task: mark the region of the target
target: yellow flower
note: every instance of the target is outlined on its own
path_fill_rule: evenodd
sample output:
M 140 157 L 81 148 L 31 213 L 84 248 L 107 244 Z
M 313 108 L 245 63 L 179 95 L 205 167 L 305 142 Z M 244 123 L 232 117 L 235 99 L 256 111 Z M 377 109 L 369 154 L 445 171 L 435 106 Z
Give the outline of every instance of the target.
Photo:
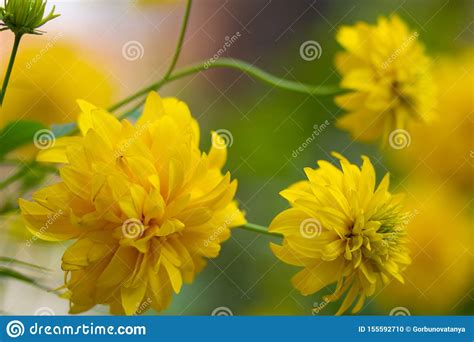
M 400 166 L 409 171 L 413 170 L 418 174 L 435 176 L 455 185 L 464 190 L 473 189 L 473 173 L 474 141 L 472 133 L 474 129 L 473 113 L 474 109 L 474 96 L 472 88 L 474 83 L 474 50 L 472 49 L 453 57 L 445 57 L 436 62 L 436 67 L 434 73 L 434 80 L 439 86 L 439 112 L 444 114 L 442 118 L 430 125 L 416 127 L 410 131 L 410 145 L 401 150 L 387 150 L 393 152 L 394 165 Z
M 9 123 L 18 120 L 29 120 L 38 121 L 48 126 L 54 123 L 66 123 L 76 120 L 78 113 L 75 101 L 77 97 L 82 98 L 102 106 L 111 102 L 113 90 L 107 76 L 102 70 L 91 63 L 91 58 L 82 54 L 73 46 L 59 42 L 60 36 L 55 36 L 45 45 L 36 45 L 20 49 L 15 65 L 13 74 L 4 103 L 0 110 L 0 129 Z
M 382 138 L 382 142 L 386 144 L 390 132 L 396 129 L 406 129 L 416 122 L 429 122 L 434 119 L 435 89 L 431 79 L 430 60 L 425 54 L 423 46 L 418 42 L 418 33 L 409 31 L 406 25 L 396 15 L 389 18 L 380 18 L 375 26 L 361 22 L 351 27 L 342 27 L 337 34 L 337 41 L 347 50 L 338 54 L 335 61 L 336 67 L 342 76 L 341 87 L 349 90 L 349 93 L 336 97 L 335 102 L 348 113 L 338 120 L 339 127 L 349 131 L 355 140 L 370 141 Z
M 324 298 L 328 303 L 337 300 L 344 294 L 348 292 L 337 314 L 342 314 L 359 298 L 352 311 L 357 313 L 363 306 L 366 298 L 373 295 L 379 285 L 386 283 L 394 278 L 403 283 L 401 273 L 410 262 L 406 242 L 405 222 L 407 215 L 403 210 L 402 195 L 393 195 L 388 191 L 389 177 L 387 173 L 377 188 L 375 171 L 369 159 L 364 156 L 361 168 L 349 162 L 339 154 L 333 153 L 340 161 L 342 170 L 325 161 L 318 161 L 319 169 L 305 168 L 308 181 L 301 181 L 280 193 L 289 202 L 292 208 L 285 210 L 274 219 L 269 229 L 284 236 L 283 245 L 271 245 L 273 252 L 283 262 L 304 268 L 291 279 L 294 286 L 304 295 L 310 295 L 335 282 L 337 285 L 334 293 Z
M 442 182 L 424 177 L 422 181 L 418 180 L 407 185 L 408 192 L 407 205 L 413 213 L 410 219 L 409 228 L 407 233 L 412 254 L 412 263 L 406 273 L 406 283 L 403 287 L 394 282 L 388 285 L 377 297 L 377 302 L 387 315 L 394 307 L 406 307 L 413 315 L 450 315 L 455 313 L 471 300 L 469 294 L 474 284 L 473 269 L 473 261 L 472 218 L 469 217 L 470 213 L 469 198 L 464 199 Z
M 173 292 L 180 293 L 183 282 L 190 283 L 205 264 L 207 258 L 215 258 L 220 250 L 220 243 L 229 237 L 231 228 L 245 223 L 245 219 L 233 200 L 237 186 L 237 180 L 231 181 L 230 173 L 220 173 L 226 158 L 225 146 L 212 147 L 208 156 L 199 150 L 199 127 L 186 105 L 174 98 L 161 99 L 156 93 L 150 93 L 141 116 L 133 126 L 128 120 L 120 122 L 111 114 L 84 101 L 78 101 L 82 111 L 77 121 L 83 136 L 58 139 L 54 147 L 38 154 L 38 160 L 67 164 L 60 169 L 61 182 L 42 189 L 33 194 L 33 202 L 20 199 L 20 207 L 28 228 L 40 238 L 48 240 L 76 240 L 63 254 L 62 267 L 66 273 L 65 284 L 71 304 L 71 313 L 83 312 L 98 304 L 110 305 L 111 313 L 132 315 L 150 308 L 161 311 L 168 306 Z

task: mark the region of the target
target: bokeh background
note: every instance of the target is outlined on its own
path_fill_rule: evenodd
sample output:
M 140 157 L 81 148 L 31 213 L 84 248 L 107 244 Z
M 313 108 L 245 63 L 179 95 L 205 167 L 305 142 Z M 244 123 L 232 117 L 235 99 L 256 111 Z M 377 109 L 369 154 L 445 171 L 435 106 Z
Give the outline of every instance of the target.
M 282 91 L 262 84 L 236 71 L 222 69 L 209 71 L 174 82 L 160 90 L 161 96 L 175 96 L 185 101 L 201 125 L 203 150 L 210 148 L 210 130 L 227 129 L 233 138 L 226 167 L 239 182 L 238 198 L 250 221 L 266 226 L 276 214 L 288 206 L 277 193 L 294 182 L 304 178 L 303 167 L 314 167 L 319 159 L 333 160 L 330 151 L 338 151 L 357 163 L 363 153 L 374 161 L 380 179 L 386 171 L 392 175 L 392 191 L 407 193 L 407 203 L 414 212 L 408 226 L 413 262 L 407 271 L 405 286 L 390 283 L 368 300 L 361 315 L 386 315 L 398 307 L 414 315 L 461 315 L 474 313 L 473 228 L 472 206 L 474 145 L 473 138 L 473 27 L 473 1 L 413 1 L 197 0 L 194 4 L 179 66 L 211 58 L 238 31 L 240 36 L 222 56 L 241 58 L 281 77 L 312 84 L 337 84 L 339 79 L 333 65 L 334 54 L 340 49 L 334 38 L 339 26 L 361 20 L 374 23 L 379 16 L 397 13 L 416 32 L 433 59 L 439 90 L 439 120 L 430 127 L 411 132 L 411 145 L 401 150 L 354 142 L 348 134 L 335 128 L 334 119 L 343 114 L 330 97 L 321 98 Z M 84 98 L 104 107 L 158 79 L 165 71 L 173 53 L 184 8 L 184 1 L 64 1 L 51 1 L 62 16 L 46 25 L 46 35 L 26 37 L 20 51 L 5 104 L 0 110 L 0 129 L 10 121 L 27 118 L 50 124 L 72 122 L 77 114 L 75 98 Z M 164 315 L 210 315 L 215 308 L 226 307 L 235 315 L 311 315 L 331 290 L 330 286 L 313 296 L 304 297 L 291 287 L 290 278 L 298 270 L 277 260 L 270 252 L 269 243 L 272 238 L 237 229 L 224 245 L 220 257 L 211 261 L 192 285 L 186 285 Z M 16 213 L 16 198 L 28 196 L 27 185 L 57 181 L 41 168 L 33 168 L 27 178 L 29 183 L 10 186 L 0 193 L 1 254 L 36 263 L 52 270 L 45 275 L 35 274 L 46 287 L 53 288 L 61 285 L 60 257 L 67 245 L 32 241 Z M 68 303 L 54 294 L 19 282 L 0 280 L 0 309 L 3 314 L 33 314 L 42 307 L 57 314 L 67 314 Z M 299 51 L 301 44 L 309 40 L 317 41 L 322 47 L 321 57 L 309 62 L 302 59 Z M 10 35 L 3 32 L 0 52 L 3 70 L 11 44 Z M 35 153 L 34 147 L 25 147 L 13 154 L 12 158 L 29 161 Z M 320 131 L 315 140 L 299 153 L 294 153 L 313 132 L 316 124 Z M 337 302 L 318 309 L 318 315 L 332 315 L 338 308 Z M 124 55 L 124 50 L 132 42 L 139 47 L 137 56 Z M 2 164 L 0 177 L 5 180 L 15 167 Z M 107 314 L 107 309 L 98 307 L 87 314 Z

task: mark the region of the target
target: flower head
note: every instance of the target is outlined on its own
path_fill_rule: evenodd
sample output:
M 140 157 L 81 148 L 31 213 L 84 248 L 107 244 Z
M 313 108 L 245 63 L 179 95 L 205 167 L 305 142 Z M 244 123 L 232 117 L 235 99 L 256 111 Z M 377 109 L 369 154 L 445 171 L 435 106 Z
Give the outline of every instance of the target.
M 61 35 L 55 35 L 47 45 L 37 43 L 27 44 L 17 57 L 15 65 L 14 83 L 8 88 L 8 95 L 0 109 L 0 129 L 18 120 L 28 120 L 40 122 L 45 126 L 56 124 L 68 123 L 77 119 L 79 109 L 75 103 L 76 98 L 82 98 L 99 106 L 104 106 L 111 102 L 116 89 L 108 79 L 104 68 L 98 63 L 94 63 L 97 59 L 90 51 L 86 52 L 74 45 L 61 42 Z M 24 159 L 33 159 L 39 150 L 31 144 L 22 147 L 14 152 L 15 156 Z
M 220 243 L 229 237 L 230 228 L 246 222 L 233 200 L 238 182 L 231 180 L 229 173 L 220 173 L 226 158 L 226 149 L 213 147 L 208 155 L 199 150 L 199 127 L 186 105 L 174 98 L 161 99 L 156 93 L 150 93 L 141 116 L 133 126 L 127 119 L 121 122 L 109 113 L 86 102 L 79 101 L 82 112 L 77 120 L 82 136 L 58 139 L 52 148 L 41 151 L 37 160 L 64 163 L 60 170 L 61 182 L 42 189 L 33 194 L 33 202 L 20 199 L 20 207 L 28 228 L 38 237 L 48 240 L 76 240 L 63 254 L 62 267 L 66 274 L 65 281 L 66 295 L 71 301 L 71 313 L 83 312 L 98 304 L 108 304 L 113 314 L 134 314 L 150 307 L 160 311 L 168 306 L 173 292 L 179 293 L 183 282 L 192 282 L 195 276 L 204 266 L 207 258 L 215 258 L 220 250 Z
M 380 18 L 375 26 L 361 22 L 351 27 L 342 27 L 337 34 L 337 41 L 347 50 L 336 56 L 335 64 L 342 77 L 341 87 L 348 89 L 349 93 L 336 97 L 336 103 L 348 112 L 345 116 L 338 120 L 339 127 L 348 130 L 356 140 L 371 141 L 382 138 L 383 144 L 387 142 L 390 133 L 396 129 L 406 129 L 415 122 L 429 123 L 435 116 L 433 109 L 435 105 L 435 87 L 431 80 L 430 59 L 425 55 L 423 46 L 418 42 L 418 33 L 409 31 L 406 25 L 396 15 L 389 18 Z
M 452 56 L 439 58 L 436 62 L 436 67 L 433 73 L 435 82 L 439 85 L 438 108 L 439 112 L 447 114 L 432 124 L 417 127 L 410 130 L 411 144 L 402 150 L 398 150 L 392 155 L 394 165 L 401 167 L 409 173 L 414 172 L 424 176 L 433 174 L 449 183 L 453 184 L 465 191 L 474 189 L 473 176 L 474 138 L 473 140 L 474 123 L 472 116 L 474 105 L 472 87 L 474 83 L 474 48 Z
M 308 181 L 302 181 L 281 192 L 282 196 L 287 199 L 292 207 L 279 214 L 270 225 L 270 231 L 282 234 L 284 238 L 283 245 L 271 245 L 274 254 L 284 262 L 304 268 L 291 279 L 294 286 L 304 295 L 313 294 L 328 285 L 337 282 L 335 292 L 324 299 L 329 302 L 337 300 L 346 292 L 348 292 L 337 314 L 343 314 L 359 296 L 358 300 L 352 311 L 357 313 L 363 306 L 365 299 L 374 293 L 378 285 L 385 283 L 394 278 L 403 283 L 401 272 L 411 262 L 405 244 L 405 228 L 407 215 L 403 210 L 401 195 L 393 195 L 388 191 L 389 181 L 388 173 L 377 187 L 374 169 L 368 157 L 363 157 L 363 165 L 359 168 L 340 155 L 333 153 L 340 161 L 342 170 L 325 161 L 318 161 L 319 169 L 305 168 Z
M 412 279 L 404 285 L 394 282 L 385 287 L 376 300 L 380 308 L 389 312 L 391 308 L 400 306 L 409 308 L 412 315 L 443 315 L 454 313 L 455 308 L 472 301 L 469 295 L 474 284 L 473 269 L 474 254 L 472 215 L 470 208 L 470 198 L 462 196 L 447 185 L 444 179 L 440 181 L 423 175 L 423 179 L 415 178 L 403 185 L 410 190 L 406 202 L 412 213 L 410 217 L 410 228 L 407 233 L 411 250 L 413 255 L 413 260 L 405 275 L 407 279 Z
M 54 5 L 51 11 L 44 17 L 47 1 L 41 0 L 5 0 L 3 8 L 0 8 L 0 20 L 4 21 L 0 26 L 4 26 L 0 30 L 1 31 L 9 29 L 16 34 L 40 34 L 43 33 L 37 29 L 58 16 L 60 15 L 54 13 L 55 7 Z

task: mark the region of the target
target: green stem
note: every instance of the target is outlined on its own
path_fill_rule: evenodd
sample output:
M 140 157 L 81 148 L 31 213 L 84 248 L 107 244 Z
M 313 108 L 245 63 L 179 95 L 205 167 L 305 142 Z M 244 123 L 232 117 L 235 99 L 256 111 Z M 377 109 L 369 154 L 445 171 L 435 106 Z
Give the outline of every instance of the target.
M 179 37 L 173 58 L 171 63 L 168 69 L 163 78 L 166 79 L 170 76 L 173 71 L 175 67 L 181 52 L 184 41 L 185 34 L 186 32 L 189 19 L 190 12 L 192 4 L 192 0 L 188 0 L 186 6 L 185 13 L 183 19 Z
M 124 106 L 145 94 L 152 90 L 158 88 L 158 84 L 164 84 L 169 78 L 175 67 L 180 55 L 184 41 L 185 34 L 187 29 L 188 22 L 192 4 L 192 0 L 188 0 L 187 2 L 178 40 L 172 60 L 165 74 L 159 82 L 153 83 L 154 87 L 149 86 L 115 104 L 108 108 L 109 111 L 114 111 Z
M 253 233 L 257 233 L 266 235 L 279 238 L 282 238 L 282 235 L 278 233 L 273 233 L 268 230 L 269 229 L 263 226 L 251 223 L 245 223 L 247 224 L 238 227 L 238 228 L 253 232 Z
M 14 42 L 8 66 L 0 93 L 0 107 L 3 103 L 3 102 L 8 85 L 12 71 L 14 63 L 18 50 L 18 49 L 22 35 L 20 34 L 15 34 Z
M 111 107 L 112 111 L 117 109 L 145 95 L 149 92 L 159 89 L 163 85 L 196 73 L 210 69 L 217 68 L 229 68 L 241 71 L 263 82 L 276 88 L 295 92 L 320 96 L 334 95 L 343 91 L 337 86 L 316 86 L 298 82 L 286 80 L 275 76 L 256 67 L 244 61 L 227 58 L 221 58 L 213 62 L 203 62 L 189 66 L 177 71 L 171 75 L 147 86 Z

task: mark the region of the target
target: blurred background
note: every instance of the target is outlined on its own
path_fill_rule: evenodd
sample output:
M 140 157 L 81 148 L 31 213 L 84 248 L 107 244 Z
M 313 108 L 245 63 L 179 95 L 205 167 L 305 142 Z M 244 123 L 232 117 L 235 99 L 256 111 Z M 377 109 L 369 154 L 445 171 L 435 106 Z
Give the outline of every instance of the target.
M 397 13 L 419 36 L 433 60 L 440 101 L 439 120 L 431 126 L 412 133 L 410 145 L 401 151 L 352 141 L 347 133 L 336 129 L 333 120 L 344 113 L 334 103 L 332 97 L 321 98 L 282 91 L 262 84 L 236 71 L 222 69 L 209 71 L 174 82 L 160 90 L 161 96 L 175 96 L 186 102 L 201 125 L 203 150 L 211 146 L 210 130 L 227 129 L 233 137 L 226 167 L 239 182 L 238 199 L 250 222 L 267 226 L 275 215 L 288 206 L 277 192 L 304 178 L 303 167 L 315 167 L 318 159 L 333 160 L 330 151 L 341 152 L 352 161 L 358 163 L 362 154 L 368 155 L 376 166 L 379 179 L 390 170 L 393 192 L 405 192 L 413 214 L 408 226 L 413 262 L 407 271 L 405 285 L 390 283 L 368 300 L 361 315 L 387 315 L 395 308 L 402 308 L 413 315 L 461 315 L 474 313 L 473 234 L 472 198 L 474 148 L 473 133 L 473 34 L 473 1 L 412 1 L 198 0 L 194 4 L 179 66 L 210 59 L 238 32 L 238 37 L 222 56 L 241 58 L 278 76 L 311 84 L 337 84 L 339 79 L 333 65 L 334 54 L 341 49 L 333 38 L 341 25 L 351 25 L 360 20 L 374 23 L 378 17 Z M 183 1 L 98 1 L 50 1 L 62 16 L 45 26 L 46 35 L 26 37 L 20 50 L 4 106 L 0 110 L 0 128 L 20 118 L 38 120 L 48 124 L 72 122 L 77 115 L 76 98 L 83 98 L 98 105 L 107 106 L 158 79 L 165 72 L 174 50 L 185 5 Z M 235 315 L 312 315 L 332 288 L 328 287 L 315 295 L 304 297 L 291 287 L 290 279 L 298 270 L 277 260 L 268 248 L 271 238 L 236 229 L 224 245 L 220 257 L 211 261 L 192 286 L 187 284 L 163 314 L 178 315 L 210 315 L 215 308 L 226 307 Z M 57 180 L 40 168 L 32 170 L 25 184 L 14 185 L 0 191 L 1 254 L 36 263 L 52 270 L 40 282 L 50 288 L 61 287 L 63 280 L 59 259 L 67 245 L 32 241 L 16 213 L 16 198 L 29 196 L 28 184 L 53 183 Z M 3 314 L 33 314 L 43 307 L 58 315 L 67 313 L 69 303 L 53 294 L 20 282 L 0 280 L 0 309 Z M 309 40 L 317 41 L 322 49 L 321 57 L 310 61 L 300 58 L 300 45 Z M 3 71 L 11 46 L 10 33 L 2 33 L 0 51 Z M 26 147 L 14 153 L 13 158 L 26 161 L 34 156 L 33 148 Z M 320 315 L 333 315 L 340 304 L 332 303 L 316 311 Z M 0 177 L 4 180 L 12 171 L 12 165 L 0 167 Z M 316 139 L 300 152 L 294 153 L 316 131 Z M 98 307 L 87 314 L 107 314 L 107 309 Z

